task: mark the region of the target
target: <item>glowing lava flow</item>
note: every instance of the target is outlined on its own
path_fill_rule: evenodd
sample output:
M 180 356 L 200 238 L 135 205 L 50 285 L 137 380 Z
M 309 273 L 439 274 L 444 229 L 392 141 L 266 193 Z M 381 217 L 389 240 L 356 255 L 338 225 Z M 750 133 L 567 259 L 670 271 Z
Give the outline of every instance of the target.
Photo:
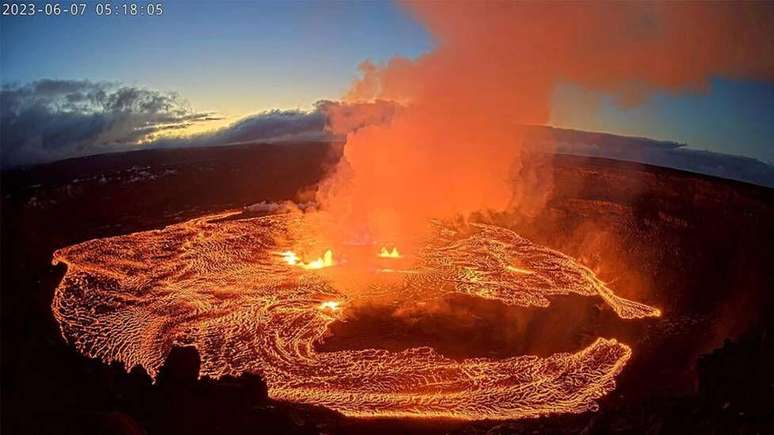
M 393 249 L 389 251 L 386 247 L 382 247 L 378 256 L 382 258 L 400 258 L 400 254 L 397 248 L 393 247 Z
M 435 416 L 469 419 L 508 419 L 596 409 L 596 400 L 615 388 L 614 380 L 632 354 L 629 347 L 612 339 L 600 338 L 577 353 L 560 353 L 544 358 L 533 357 L 448 359 L 427 346 L 396 352 L 376 349 L 318 352 L 315 345 L 323 339 L 331 323 L 341 318 L 350 300 L 369 297 L 369 288 L 352 296 L 335 289 L 325 272 L 306 270 L 299 258 L 275 254 L 305 241 L 302 220 L 296 215 L 277 215 L 237 220 L 229 213 L 196 219 L 159 230 L 89 241 L 55 251 L 53 262 L 67 264 L 67 271 L 55 293 L 52 309 L 65 339 L 84 354 L 107 361 L 122 361 L 128 369 L 141 364 L 154 378 L 173 345 L 194 345 L 202 356 L 201 375 L 216 378 L 248 372 L 258 373 L 266 380 L 271 398 L 326 406 L 350 416 Z M 601 297 L 624 319 L 659 315 L 659 310 L 615 296 L 593 273 L 562 254 L 534 244 L 506 229 L 478 224 L 465 233 L 436 223 L 424 249 L 417 254 L 418 262 L 407 274 L 396 275 L 395 291 L 406 297 L 420 298 L 458 292 L 502 301 L 507 304 L 548 306 L 550 296 L 571 293 Z M 515 264 L 532 273 L 515 273 L 508 268 Z M 332 255 L 324 255 L 321 265 L 332 264 Z M 373 287 L 374 293 L 386 291 L 382 285 Z M 277 246 L 277 240 L 287 241 L 287 246 Z
M 321 303 L 319 307 L 323 310 L 327 310 L 336 311 L 340 309 L 340 303 L 336 301 L 326 301 Z
M 297 255 L 292 251 L 285 251 L 281 253 L 281 256 L 288 265 L 300 267 L 300 268 L 309 270 L 316 269 L 320 269 L 333 266 L 334 264 L 333 257 L 333 253 L 331 250 L 327 250 L 322 257 L 307 263 L 300 261 Z

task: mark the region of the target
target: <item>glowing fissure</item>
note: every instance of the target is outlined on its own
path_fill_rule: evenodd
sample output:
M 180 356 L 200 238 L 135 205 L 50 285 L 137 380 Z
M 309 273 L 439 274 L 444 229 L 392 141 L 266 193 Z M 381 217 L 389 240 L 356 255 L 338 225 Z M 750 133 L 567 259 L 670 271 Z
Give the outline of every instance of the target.
M 394 247 L 393 246 L 392 250 L 388 250 L 386 247 L 382 247 L 378 256 L 382 258 L 399 258 L 401 257 L 399 251 Z
M 320 304 L 320 309 L 325 310 L 329 310 L 336 311 L 340 309 L 340 303 L 337 301 L 325 301 Z
M 280 254 L 287 264 L 309 270 L 312 269 L 320 269 L 333 266 L 334 264 L 333 257 L 333 253 L 330 249 L 325 251 L 323 257 L 314 260 L 306 263 L 300 260 L 296 254 L 292 251 L 285 251 Z
M 277 239 L 293 245 L 310 240 L 300 217 L 292 214 L 221 220 L 233 214 L 225 213 L 196 219 L 159 230 L 89 241 L 55 251 L 53 262 L 67 264 L 67 272 L 55 292 L 52 308 L 64 338 L 84 354 L 107 362 L 122 361 L 128 369 L 139 364 L 154 378 L 173 345 L 195 345 L 201 356 L 201 375 L 214 378 L 251 372 L 259 374 L 266 380 L 271 398 L 326 406 L 349 416 L 432 416 L 468 419 L 510 419 L 597 409 L 596 400 L 615 388 L 614 380 L 632 354 L 630 347 L 613 339 L 600 338 L 576 353 L 558 353 L 545 358 L 533 357 L 448 359 L 427 346 L 396 352 L 376 349 L 318 352 L 315 345 L 323 339 L 331 323 L 343 317 L 350 302 L 391 291 L 405 300 L 420 300 L 448 294 L 463 293 L 523 306 L 548 306 L 550 296 L 570 294 L 601 297 L 623 319 L 660 315 L 657 309 L 615 296 L 592 272 L 561 253 L 534 244 L 506 229 L 478 224 L 465 234 L 436 222 L 414 266 L 396 276 L 394 287 L 372 286 L 355 293 L 343 293 L 324 273 L 296 267 L 301 261 L 288 262 L 289 256 L 276 256 L 289 246 L 277 246 Z M 514 273 L 507 268 L 516 262 L 531 274 Z
M 523 274 L 532 274 L 533 272 L 529 270 L 521 268 L 514 266 L 509 266 L 506 266 L 506 270 L 510 271 L 511 272 Z

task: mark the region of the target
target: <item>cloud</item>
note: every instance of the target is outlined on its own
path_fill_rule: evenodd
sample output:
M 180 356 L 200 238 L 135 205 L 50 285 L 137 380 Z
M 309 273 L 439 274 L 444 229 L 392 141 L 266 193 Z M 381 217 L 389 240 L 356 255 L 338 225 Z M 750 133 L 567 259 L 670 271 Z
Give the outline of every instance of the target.
M 336 101 L 319 100 L 312 111 L 290 110 L 271 110 L 248 116 L 224 128 L 210 132 L 201 133 L 185 137 L 163 138 L 151 144 L 158 147 L 167 147 L 216 146 L 255 142 L 300 141 L 320 141 L 341 140 L 348 133 L 369 125 L 387 123 L 399 108 L 395 103 L 376 101 L 372 103 L 354 103 L 350 104 Z
M 396 104 L 384 102 L 353 104 L 322 100 L 316 103 L 313 110 L 272 110 L 245 117 L 221 129 L 185 136 L 164 134 L 176 130 L 181 130 L 197 123 L 219 119 L 214 113 L 194 111 L 176 94 L 112 83 L 68 80 L 42 80 L 25 84 L 4 84 L 0 90 L 0 127 L 2 127 L 0 160 L 3 167 L 40 163 L 74 157 L 142 148 L 164 148 L 214 146 L 254 142 L 341 140 L 344 135 L 366 125 L 387 122 L 396 110 Z
M 401 108 L 397 103 L 381 100 L 376 100 L 372 102 L 344 102 L 322 101 L 317 103 L 318 109 L 326 115 L 327 121 L 327 128 L 331 133 L 343 135 L 356 131 L 367 126 L 388 124 Z
M 31 164 L 87 155 L 140 148 L 171 148 L 217 146 L 243 143 L 297 141 L 343 141 L 345 136 L 370 126 L 389 126 L 406 107 L 383 99 L 367 102 L 318 101 L 312 110 L 272 110 L 245 117 L 221 129 L 182 137 L 162 136 L 165 132 L 182 129 L 199 122 L 217 119 L 213 113 L 192 111 L 177 94 L 101 82 L 58 80 L 43 80 L 22 85 L 4 85 L 0 90 L 0 155 L 3 167 Z M 752 159 L 689 149 L 678 143 L 597 133 L 533 126 L 526 130 L 523 139 L 525 143 L 545 146 L 556 152 L 634 161 L 712 175 L 774 187 L 774 169 L 771 165 Z
M 312 141 L 332 139 L 332 135 L 326 130 L 327 120 L 324 112 L 317 108 L 312 111 L 290 110 L 270 110 L 243 118 L 228 126 L 217 130 L 186 136 L 161 138 L 149 144 L 149 146 L 174 148 L 231 145 L 235 144 L 255 142 L 298 141 L 308 140 Z
M 3 167 L 42 162 L 92 154 L 123 150 L 142 142 L 153 141 L 161 132 L 185 128 L 195 123 L 215 119 L 211 113 L 195 112 L 176 94 L 120 85 L 113 83 L 68 80 L 42 80 L 25 84 L 4 84 L 0 90 L 0 141 L 2 145 L 0 157 Z

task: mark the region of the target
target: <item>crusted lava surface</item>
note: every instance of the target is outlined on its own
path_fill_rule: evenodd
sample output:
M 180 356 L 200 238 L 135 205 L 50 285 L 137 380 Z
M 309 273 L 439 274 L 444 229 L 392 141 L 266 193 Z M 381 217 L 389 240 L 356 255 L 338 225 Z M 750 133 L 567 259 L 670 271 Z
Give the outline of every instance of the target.
M 513 231 L 537 244 L 566 254 L 589 268 L 622 299 L 644 301 L 661 309 L 662 317 L 636 321 L 621 320 L 610 305 L 598 299 L 569 294 L 551 299 L 551 309 L 510 305 L 473 294 L 455 294 L 409 312 L 394 306 L 358 306 L 344 319 L 335 319 L 317 350 L 323 353 L 358 349 L 360 336 L 371 334 L 382 349 L 392 353 L 427 344 L 455 362 L 469 357 L 504 358 L 582 350 L 600 336 L 626 343 L 635 351 L 617 379 L 617 389 L 600 400 L 599 411 L 504 422 L 421 421 L 394 419 L 352 419 L 324 408 L 270 399 L 271 383 L 253 373 L 227 373 L 217 379 L 197 377 L 207 373 L 207 359 L 191 347 L 171 347 L 158 369 L 155 385 L 146 371 L 137 366 L 128 373 L 120 362 L 109 365 L 83 356 L 64 341 L 50 306 L 66 268 L 50 264 L 54 251 L 89 240 L 154 230 L 263 200 L 294 199 L 295 192 L 314 183 L 322 174 L 321 164 L 328 156 L 327 144 L 300 144 L 289 147 L 259 145 L 182 151 L 153 151 L 89 158 L 3 173 L 2 223 L 3 369 L 3 431 L 9 433 L 254 433 L 258 431 L 297 433 L 426 432 L 486 433 L 669 432 L 716 428 L 753 433 L 771 428 L 771 353 L 771 278 L 774 195 L 770 189 L 637 164 L 562 156 L 554 158 L 552 197 L 538 215 L 501 214 L 487 217 L 487 224 Z M 552 331 L 551 337 L 541 337 L 540 331 Z M 459 340 L 436 338 L 457 335 Z M 278 176 L 287 183 L 272 183 Z

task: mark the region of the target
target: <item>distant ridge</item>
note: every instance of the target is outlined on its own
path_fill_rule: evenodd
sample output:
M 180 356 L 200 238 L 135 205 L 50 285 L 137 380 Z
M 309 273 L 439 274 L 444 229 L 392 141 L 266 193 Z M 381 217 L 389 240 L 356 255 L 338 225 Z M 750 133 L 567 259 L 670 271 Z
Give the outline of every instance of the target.
M 526 126 L 525 145 L 537 148 L 552 148 L 556 153 L 580 156 L 596 157 L 640 163 L 729 179 L 774 188 L 774 166 L 752 158 L 687 148 L 686 144 L 676 142 L 598 132 L 593 132 L 544 126 Z M 143 162 L 163 162 L 170 165 L 217 154 L 219 150 L 234 150 L 259 146 L 271 148 L 316 144 L 320 147 L 327 147 L 332 143 L 344 143 L 345 137 L 329 136 L 315 140 L 283 141 L 256 141 L 204 146 L 194 144 L 190 146 L 182 142 L 177 146 L 166 146 L 132 150 L 118 150 L 114 152 L 58 160 L 46 163 L 5 168 L 2 172 L 17 172 L 35 168 L 39 170 L 45 167 L 54 168 L 54 173 L 59 173 L 66 167 L 70 173 L 79 171 L 78 167 L 85 168 L 99 167 L 104 164 L 121 166 L 126 155 Z M 202 153 L 186 152 L 194 149 L 201 149 Z
M 774 166 L 752 158 L 687 148 L 686 144 L 675 142 L 597 132 L 591 132 L 545 126 L 528 126 L 525 138 L 525 143 L 532 146 L 553 145 L 556 153 L 584 156 L 609 158 L 617 160 L 630 161 L 670 168 L 735 180 L 774 188 Z

